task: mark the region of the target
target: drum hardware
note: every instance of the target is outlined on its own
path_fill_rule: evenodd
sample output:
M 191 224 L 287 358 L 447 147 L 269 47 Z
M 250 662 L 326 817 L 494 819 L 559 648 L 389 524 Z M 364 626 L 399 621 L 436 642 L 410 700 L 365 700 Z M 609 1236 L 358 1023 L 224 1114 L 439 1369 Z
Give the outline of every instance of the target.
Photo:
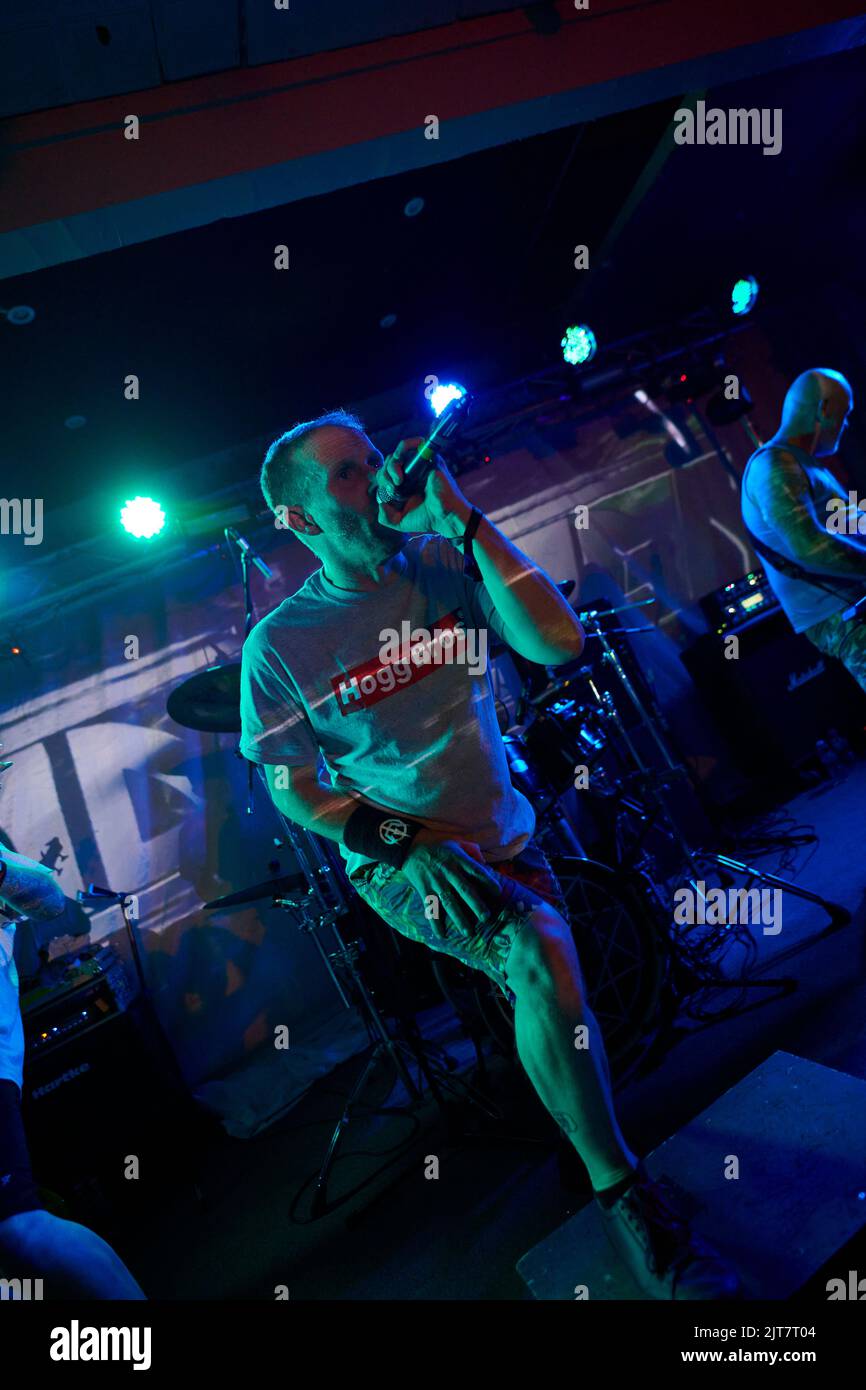
M 569 823 L 559 804 L 572 782 L 567 772 L 578 763 L 590 764 L 586 752 L 618 762 L 614 771 L 597 765 L 584 794 L 611 801 L 618 817 L 613 864 L 604 867 L 615 873 L 615 888 L 625 889 L 639 917 L 652 924 L 653 953 L 661 956 L 661 985 L 648 993 L 656 1005 L 662 997 L 661 1017 L 653 1021 L 651 1008 L 643 1021 L 644 1054 L 649 1048 L 647 1029 L 655 1021 L 658 1030 L 677 1015 L 684 998 L 710 988 L 729 990 L 741 986 L 788 992 L 794 983 L 789 978 L 733 978 L 723 975 L 716 957 L 738 938 L 728 924 L 695 936 L 673 924 L 672 889 L 683 879 L 662 883 L 644 841 L 651 832 L 661 833 L 676 849 L 687 882 L 697 896 L 709 870 L 727 883 L 743 876 L 748 890 L 754 883 L 776 888 L 816 904 L 830 916 L 830 926 L 774 958 L 774 965 L 820 936 L 851 921 L 847 909 L 789 881 L 725 854 L 692 846 L 673 817 L 666 794 L 680 781 L 692 781 L 689 771 L 671 754 L 664 717 L 637 690 L 610 639 L 622 633 L 654 631 L 650 628 L 607 628 L 604 621 L 613 613 L 632 607 L 627 604 L 613 610 L 588 610 L 579 614 L 588 636 L 598 642 L 593 662 L 569 667 L 542 689 L 522 687 L 520 706 L 535 713 L 532 722 L 520 731 L 523 786 L 553 784 L 554 795 L 540 801 L 536 837 L 553 862 L 561 883 L 571 885 L 566 895 L 580 959 L 593 956 L 587 943 L 592 921 L 575 926 L 573 900 L 584 892 L 584 880 L 598 873 L 594 861 L 570 856 L 561 836 L 562 825 Z M 641 1038 L 621 1033 L 618 1043 L 613 1019 L 606 1019 L 612 1065 L 636 1067 Z M 629 729 L 611 689 L 601 689 L 600 670 L 611 670 L 637 722 Z M 643 726 L 661 759 L 662 767 L 652 767 L 643 759 L 634 737 L 634 727 Z M 586 978 L 589 997 L 604 986 L 589 967 Z M 624 845 L 623 824 L 637 825 L 628 845 Z M 588 721 L 593 736 L 590 741 L 580 735 Z M 496 999 L 502 1013 L 511 1013 L 505 999 Z
M 302 885 L 309 892 L 307 880 L 303 874 L 286 874 L 251 886 L 204 903 L 203 907 L 208 910 L 223 910 L 269 898 L 276 898 L 280 895 L 289 893 Z M 282 903 L 290 903 L 290 898 L 284 897 Z
M 186 679 L 170 693 L 166 705 L 167 712 L 174 721 L 187 728 L 205 732 L 240 733 L 240 662 L 213 666 Z
M 437 1093 L 431 1066 L 407 1043 L 393 1039 L 358 967 L 358 952 L 354 944 L 346 942 L 336 922 L 350 911 L 347 898 L 324 843 L 277 812 L 300 872 L 265 881 L 205 903 L 205 911 L 229 910 L 271 898 L 272 905 L 295 914 L 299 929 L 309 934 L 344 1008 L 352 1009 L 355 1005 L 340 976 L 348 979 L 372 1045 L 371 1054 L 343 1109 L 318 1172 L 312 1207 L 314 1217 L 324 1214 L 327 1204 L 327 1184 L 341 1137 L 350 1120 L 352 1107 L 381 1056 L 388 1056 L 414 1104 L 424 1099 L 407 1066 L 406 1056 L 414 1057 L 422 1069 L 426 1064 L 431 1092 Z M 240 732 L 240 662 L 211 667 L 188 678 L 172 692 L 167 701 L 167 713 L 182 726 L 206 732 Z M 253 616 L 246 551 L 241 550 L 247 636 L 251 629 Z M 318 932 L 330 928 L 337 949 L 326 949 Z M 248 813 L 252 812 L 254 764 L 249 763 Z
M 582 612 L 579 616 L 588 636 L 596 637 L 602 649 L 601 664 L 612 668 L 640 722 L 652 737 L 666 767 L 671 770 L 679 767 L 657 725 L 663 721 L 656 702 L 654 702 L 653 718 L 639 696 L 623 665 L 620 655 L 610 641 L 610 636 L 628 633 L 654 633 L 654 628 L 623 628 L 610 631 L 604 627 L 602 619 L 614 613 L 623 611 L 631 605 L 621 605 L 617 608 L 604 610 L 594 609 Z M 616 707 L 611 692 L 606 692 L 606 698 L 599 696 L 610 721 L 617 731 L 629 753 L 632 762 L 642 773 L 650 770 L 641 758 Z M 640 607 L 656 601 L 652 598 L 640 601 L 633 606 Z M 590 687 L 596 690 L 593 681 Z
M 693 847 L 685 837 L 670 810 L 667 799 L 651 769 L 642 759 L 621 718 L 617 716 L 611 722 L 625 745 L 633 763 L 646 778 L 645 787 L 650 813 L 657 817 L 678 848 L 688 872 L 688 881 L 694 892 L 700 896 L 698 887 L 707 866 L 746 878 L 748 888 L 757 883 L 782 890 L 818 906 L 829 916 L 831 929 L 835 929 L 850 922 L 851 914 L 842 906 L 787 880 L 729 856 L 701 847 Z M 616 651 L 603 627 L 598 609 L 582 615 L 598 640 L 602 650 L 602 660 L 613 669 L 640 723 L 652 737 L 662 757 L 666 773 L 688 777 L 688 771 L 672 756 L 665 735 L 659 728 L 659 717 L 651 715 L 629 678 Z M 750 985 L 766 985 L 768 981 L 748 981 Z M 814 938 L 810 937 L 807 942 L 799 943 L 800 950 Z
M 584 977 L 588 1000 L 603 1029 L 610 1072 L 621 1081 L 632 1073 L 649 1047 L 656 1021 L 660 994 L 666 978 L 667 962 L 657 911 L 650 910 L 650 894 L 636 871 L 626 876 L 604 864 L 573 853 L 554 812 L 539 817 L 535 840 L 544 851 L 559 882 Z M 434 972 L 442 990 L 475 1041 L 471 1013 L 487 1030 L 501 1051 L 509 1056 L 514 1050 L 514 1016 L 512 1007 L 499 987 L 484 975 L 446 956 L 434 962 Z
M 345 940 L 337 921 L 348 912 L 348 904 L 340 882 L 328 857 L 330 847 L 277 812 L 302 874 L 284 876 L 269 883 L 259 884 L 205 904 L 208 911 L 232 908 L 271 897 L 274 906 L 291 912 L 299 929 L 309 935 L 346 1010 L 357 1006 L 371 1041 L 368 1059 L 345 1101 L 318 1170 L 312 1201 L 313 1219 L 326 1213 L 329 1176 L 341 1141 L 348 1128 L 358 1098 L 381 1057 L 387 1057 L 403 1083 L 412 1103 L 419 1103 L 423 1097 L 406 1063 L 411 1056 L 421 1065 L 421 1060 L 405 1042 L 391 1037 L 383 1017 L 358 968 L 358 951 Z M 319 934 L 329 929 L 337 948 L 327 948 Z M 302 881 L 306 884 L 306 892 L 296 891 Z
M 458 1126 L 445 1094 L 470 1104 L 474 1110 L 501 1124 L 503 1112 L 468 1080 L 448 1074 L 457 1065 L 444 1048 L 423 1038 L 417 1025 L 401 1015 L 398 1022 L 399 1035 L 393 1036 L 363 973 L 363 942 L 346 940 L 338 921 L 359 911 L 336 845 L 292 822 L 275 809 L 301 873 L 281 876 L 205 904 L 208 910 L 230 909 L 271 897 L 274 906 L 292 913 L 300 930 L 309 934 L 345 1009 L 357 1008 L 370 1038 L 367 1060 L 344 1102 L 315 1179 L 310 1212 L 315 1219 L 329 1212 L 328 1187 L 331 1170 L 366 1083 L 381 1059 L 388 1060 L 405 1086 L 411 1106 L 422 1104 L 424 1080 L 446 1123 L 449 1139 L 462 1141 L 518 1139 L 499 1130 L 493 1135 L 476 1135 Z M 392 1113 L 405 1107 L 380 1107 L 366 1113 Z M 327 948 L 319 934 L 330 931 L 334 946 Z M 412 1062 L 419 1068 L 417 1083 L 410 1069 Z

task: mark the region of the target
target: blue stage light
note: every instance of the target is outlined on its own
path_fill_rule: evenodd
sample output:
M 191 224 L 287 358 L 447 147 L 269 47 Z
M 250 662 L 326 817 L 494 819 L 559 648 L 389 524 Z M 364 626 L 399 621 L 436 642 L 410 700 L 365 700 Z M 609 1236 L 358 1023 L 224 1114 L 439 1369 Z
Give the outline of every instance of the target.
M 462 399 L 466 394 L 466 389 L 456 383 L 438 384 L 430 393 L 429 400 L 431 408 L 437 417 L 441 415 L 446 406 L 455 400 Z

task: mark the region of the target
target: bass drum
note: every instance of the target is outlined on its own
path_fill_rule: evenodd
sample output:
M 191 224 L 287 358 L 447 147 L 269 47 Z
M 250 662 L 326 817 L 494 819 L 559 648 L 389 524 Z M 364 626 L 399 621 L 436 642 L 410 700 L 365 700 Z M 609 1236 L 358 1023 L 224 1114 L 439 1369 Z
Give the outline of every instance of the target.
M 666 966 L 657 923 L 643 893 L 604 864 L 591 860 L 565 856 L 551 857 L 551 863 L 563 891 L 589 1002 L 601 1030 L 612 1076 L 622 1082 L 634 1069 L 652 1042 Z M 513 1010 L 500 988 L 478 971 L 444 955 L 433 954 L 433 973 L 444 996 L 463 1020 L 474 1014 L 502 1051 L 511 1056 L 515 1047 Z

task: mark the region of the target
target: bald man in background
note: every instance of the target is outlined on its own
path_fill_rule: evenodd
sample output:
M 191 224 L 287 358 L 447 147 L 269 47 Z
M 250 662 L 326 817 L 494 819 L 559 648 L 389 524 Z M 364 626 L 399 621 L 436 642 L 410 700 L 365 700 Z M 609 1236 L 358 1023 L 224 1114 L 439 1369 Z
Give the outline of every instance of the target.
M 786 393 L 780 427 L 749 459 L 743 476 L 741 502 L 744 521 L 764 565 L 768 581 L 796 632 L 805 634 L 823 653 L 838 658 L 866 691 L 866 623 L 842 620 L 842 612 L 866 593 L 866 514 L 849 505 L 847 491 L 822 461 L 836 454 L 853 406 L 853 390 L 844 376 L 828 367 L 801 372 Z

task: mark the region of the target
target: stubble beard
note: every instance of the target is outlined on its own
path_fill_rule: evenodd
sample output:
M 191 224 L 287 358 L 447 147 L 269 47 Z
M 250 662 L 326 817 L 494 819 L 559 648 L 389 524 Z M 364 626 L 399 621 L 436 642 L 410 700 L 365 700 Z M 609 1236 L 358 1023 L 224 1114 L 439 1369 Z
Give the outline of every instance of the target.
M 356 560 L 384 560 L 397 553 L 405 545 L 407 535 L 378 521 L 376 517 L 371 518 L 355 513 L 344 513 L 340 518 L 335 540 L 342 556 Z

